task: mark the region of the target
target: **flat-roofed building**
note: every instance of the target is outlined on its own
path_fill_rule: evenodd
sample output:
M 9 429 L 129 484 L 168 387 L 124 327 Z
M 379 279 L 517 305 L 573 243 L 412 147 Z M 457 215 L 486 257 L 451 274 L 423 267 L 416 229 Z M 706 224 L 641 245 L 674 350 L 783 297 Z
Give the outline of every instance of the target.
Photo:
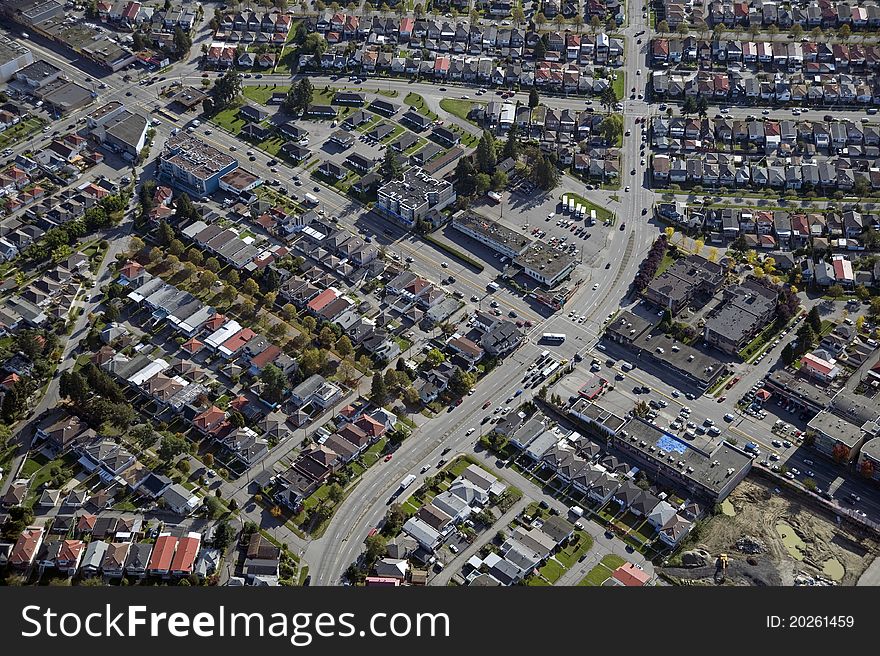
M 221 178 L 238 167 L 237 159 L 200 140 L 185 133 L 179 133 L 166 141 L 164 150 L 158 159 L 160 176 L 171 184 L 197 196 L 206 196 L 218 190 Z

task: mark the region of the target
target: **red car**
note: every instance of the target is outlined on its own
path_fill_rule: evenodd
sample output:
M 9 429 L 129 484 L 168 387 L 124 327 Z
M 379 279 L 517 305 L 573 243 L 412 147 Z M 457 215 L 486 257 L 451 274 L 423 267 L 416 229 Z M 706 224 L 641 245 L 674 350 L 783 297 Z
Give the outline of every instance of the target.
M 533 325 L 533 324 L 530 320 L 526 320 L 524 323 L 524 326 L 528 328 L 532 327 Z
M 487 400 L 482 406 L 482 409 L 485 409 L 489 407 L 491 403 L 491 400 Z
M 373 527 L 369 532 L 367 536 L 367 537 L 371 537 L 377 534 L 378 530 L 376 527 Z
M 393 454 L 388 454 L 384 459 L 385 462 L 387 462 L 391 460 L 393 456 Z
M 717 400 L 718 403 L 721 403 L 725 401 L 726 400 L 726 396 L 722 395 Z

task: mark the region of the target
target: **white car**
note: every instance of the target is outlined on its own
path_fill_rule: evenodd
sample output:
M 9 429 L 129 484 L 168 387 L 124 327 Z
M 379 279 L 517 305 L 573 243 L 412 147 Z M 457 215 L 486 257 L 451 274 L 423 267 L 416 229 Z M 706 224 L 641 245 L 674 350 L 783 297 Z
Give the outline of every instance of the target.
M 597 290 L 599 286 L 597 282 L 596 284 L 593 285 L 592 288 L 593 291 Z
M 442 262 L 441 263 L 441 267 L 445 269 L 446 268 L 448 268 L 448 263 L 444 261 Z
M 473 428 L 468 429 L 467 433 L 466 431 L 466 436 L 470 436 L 471 435 L 475 432 L 475 428 L 471 427 Z
M 630 186 L 626 186 L 625 188 L 625 192 L 629 192 L 630 190 Z

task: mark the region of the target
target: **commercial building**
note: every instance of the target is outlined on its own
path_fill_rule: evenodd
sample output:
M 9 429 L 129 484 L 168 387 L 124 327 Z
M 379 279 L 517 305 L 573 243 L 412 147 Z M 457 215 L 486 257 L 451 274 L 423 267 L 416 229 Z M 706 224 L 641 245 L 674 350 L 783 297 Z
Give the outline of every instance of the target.
M 390 181 L 378 189 L 376 209 L 382 215 L 412 228 L 418 221 L 426 218 L 431 211 L 440 211 L 455 202 L 457 195 L 451 183 L 445 180 L 436 180 L 417 168 L 406 171 L 402 180 Z
M 237 159 L 185 133 L 180 133 L 166 140 L 164 150 L 158 158 L 160 177 L 173 185 L 195 196 L 205 196 L 218 191 L 221 177 L 238 167 Z
M 848 462 L 854 458 L 860 448 L 869 437 L 875 437 L 878 431 L 876 421 L 870 420 L 863 424 L 853 423 L 830 411 L 824 410 L 816 415 L 808 424 L 808 428 L 814 436 L 813 447 L 822 454 L 839 462 Z
M 727 442 L 713 445 L 710 451 L 699 449 L 654 425 L 634 417 L 614 436 L 609 436 L 609 444 L 629 455 L 649 473 L 664 483 L 687 491 L 716 503 L 725 499 L 748 473 L 752 465 L 752 459 L 748 454 Z
M 15 79 L 27 85 L 30 89 L 34 90 L 39 89 L 60 78 L 62 74 L 61 69 L 44 60 L 38 60 L 18 71 L 15 75 Z
M 700 350 L 676 340 L 660 332 L 654 333 L 654 324 L 626 310 L 607 326 L 603 336 L 632 349 L 636 357 L 647 360 L 660 367 L 667 369 L 703 391 L 712 386 L 726 370 L 724 363 Z
M 513 264 L 521 268 L 526 275 L 547 287 L 553 287 L 564 279 L 573 271 L 577 264 L 575 258 L 569 253 L 557 251 L 544 243 L 535 241 L 527 249 L 513 260 Z
M 0 36 L 0 82 L 6 82 L 13 78 L 16 73 L 34 62 L 33 54 L 30 50 L 16 41 L 8 34 L 2 33 Z
M 469 210 L 462 210 L 453 215 L 452 226 L 464 234 L 474 239 L 494 251 L 510 258 L 514 258 L 523 253 L 529 246 L 531 242 L 526 236 L 503 225 Z
M 81 85 L 59 78 L 36 89 L 33 94 L 43 101 L 47 108 L 58 114 L 64 114 L 82 109 L 94 101 L 96 94 Z
M 148 121 L 144 116 L 124 110 L 115 114 L 109 120 L 103 119 L 101 125 L 92 132 L 103 144 L 129 161 L 135 161 L 146 144 L 148 128 Z

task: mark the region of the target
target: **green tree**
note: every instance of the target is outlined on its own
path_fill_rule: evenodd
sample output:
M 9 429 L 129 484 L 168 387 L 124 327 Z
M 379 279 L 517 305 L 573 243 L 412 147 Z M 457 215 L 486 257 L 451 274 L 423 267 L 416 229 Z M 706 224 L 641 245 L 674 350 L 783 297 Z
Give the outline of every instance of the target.
M 222 77 L 217 78 L 212 89 L 211 94 L 214 101 L 214 109 L 218 111 L 224 109 L 237 99 L 241 91 L 242 81 L 241 75 L 234 70 L 230 69 Z
M 460 368 L 455 370 L 449 380 L 449 384 L 448 388 L 451 394 L 456 397 L 460 397 L 466 395 L 473 387 L 475 383 L 475 376 L 471 373 L 466 372 Z
M 246 295 L 250 296 L 254 296 L 258 294 L 260 290 L 258 284 L 252 278 L 248 278 L 242 285 L 241 289 Z
M 188 54 L 192 45 L 192 40 L 189 34 L 178 26 L 174 32 L 174 45 L 177 56 L 178 59 L 183 60 Z
M 188 442 L 182 435 L 176 434 L 169 434 L 164 436 L 157 453 L 161 461 L 167 464 L 179 455 L 188 451 Z
M 822 325 L 822 321 L 817 306 L 813 306 L 807 315 L 807 322 L 815 333 L 818 334 L 821 332 Z
M 260 379 L 264 386 L 263 391 L 264 397 L 271 402 L 276 403 L 280 402 L 283 397 L 287 382 L 286 377 L 281 369 L 270 363 L 264 367 L 260 375 Z
M 530 108 L 536 108 L 540 103 L 540 98 L 537 91 L 534 87 L 530 90 L 528 104 Z
M 508 176 L 504 171 L 500 170 L 496 170 L 493 174 L 491 180 L 491 188 L 496 191 L 500 191 L 506 188 L 508 184 Z
M 303 350 L 299 360 L 299 364 L 303 374 L 307 376 L 318 373 L 324 369 L 326 362 L 326 356 L 325 352 L 315 348 L 309 348 Z
M 380 168 L 380 172 L 384 179 L 391 180 L 401 179 L 403 172 L 402 166 L 392 148 L 386 148 Z
M 381 534 L 377 534 L 367 537 L 365 541 L 365 557 L 367 562 L 370 566 L 378 560 L 386 556 L 387 554 L 387 546 L 384 538 Z
M 376 404 L 381 405 L 388 395 L 388 390 L 381 372 L 376 372 L 373 377 L 371 387 L 371 400 Z
M 497 154 L 495 141 L 492 135 L 488 130 L 484 130 L 476 150 L 476 157 L 477 169 L 482 173 L 490 174 L 494 172 L 497 162 Z
M 336 342 L 336 350 L 339 355 L 344 358 L 350 356 L 353 352 L 353 346 L 349 337 L 343 334 Z
M 336 338 L 335 334 L 329 326 L 325 325 L 321 330 L 318 336 L 318 342 L 321 347 L 325 349 L 332 349 Z
M 609 145 L 615 145 L 623 133 L 623 121 L 622 116 L 615 114 L 604 117 L 600 125 L 600 132 Z
M 425 361 L 429 366 L 433 368 L 438 366 L 445 361 L 445 355 L 438 349 L 432 348 L 426 355 Z

